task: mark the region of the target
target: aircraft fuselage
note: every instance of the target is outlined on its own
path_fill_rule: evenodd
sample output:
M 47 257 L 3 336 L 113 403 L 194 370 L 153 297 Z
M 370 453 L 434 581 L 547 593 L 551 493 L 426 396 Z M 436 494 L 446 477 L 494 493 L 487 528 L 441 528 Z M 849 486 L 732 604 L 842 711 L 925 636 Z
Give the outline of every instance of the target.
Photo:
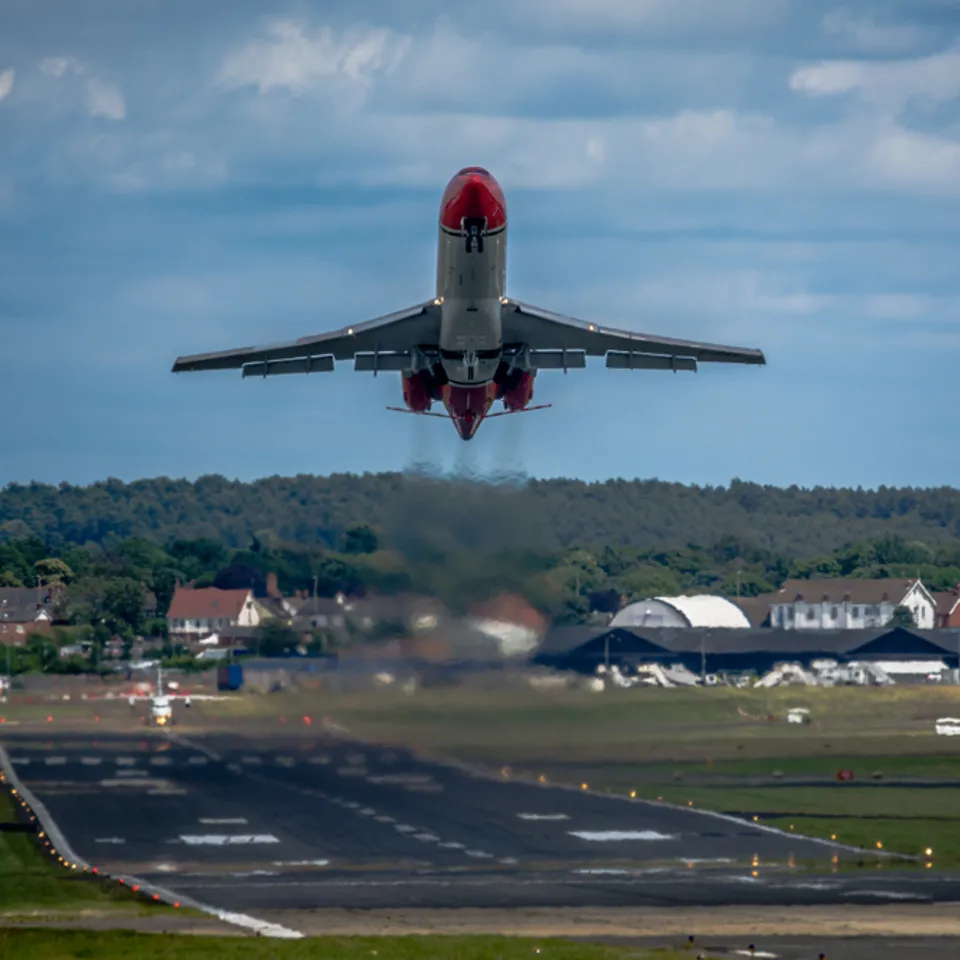
M 507 217 L 505 201 L 501 187 L 487 171 L 475 167 L 462 170 L 448 182 L 441 201 L 436 296 L 441 308 L 440 363 L 447 382 L 440 389 L 440 397 L 463 439 L 470 439 L 502 390 L 496 379 L 502 372 L 501 308 L 505 294 Z

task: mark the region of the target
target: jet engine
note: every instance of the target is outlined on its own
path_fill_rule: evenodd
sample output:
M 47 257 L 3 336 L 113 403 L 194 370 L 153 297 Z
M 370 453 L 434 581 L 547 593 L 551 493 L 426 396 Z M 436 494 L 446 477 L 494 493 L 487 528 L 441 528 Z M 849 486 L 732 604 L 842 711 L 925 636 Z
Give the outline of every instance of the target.
M 529 405 L 533 397 L 534 387 L 535 371 L 512 370 L 504 379 L 500 385 L 499 395 L 502 399 L 505 409 L 509 411 L 515 411 L 524 409 Z
M 439 398 L 434 396 L 435 381 L 430 371 L 422 370 L 412 373 L 404 373 L 403 378 L 403 398 L 406 405 L 411 411 L 422 413 L 430 410 L 433 400 Z

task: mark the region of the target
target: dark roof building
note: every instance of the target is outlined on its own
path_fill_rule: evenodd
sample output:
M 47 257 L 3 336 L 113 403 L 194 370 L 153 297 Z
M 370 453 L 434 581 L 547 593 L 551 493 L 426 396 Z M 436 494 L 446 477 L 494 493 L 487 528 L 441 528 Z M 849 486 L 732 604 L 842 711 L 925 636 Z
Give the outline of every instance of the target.
M 592 674 L 601 663 L 628 665 L 641 663 L 682 664 L 694 672 L 765 672 L 782 662 L 798 662 L 809 666 L 814 660 L 831 659 L 841 662 L 911 660 L 939 660 L 956 667 L 960 648 L 960 630 L 919 630 L 896 627 L 866 630 L 845 629 L 805 631 L 768 629 L 615 629 L 595 632 L 589 638 L 569 632 L 551 632 L 532 659 L 538 664 Z

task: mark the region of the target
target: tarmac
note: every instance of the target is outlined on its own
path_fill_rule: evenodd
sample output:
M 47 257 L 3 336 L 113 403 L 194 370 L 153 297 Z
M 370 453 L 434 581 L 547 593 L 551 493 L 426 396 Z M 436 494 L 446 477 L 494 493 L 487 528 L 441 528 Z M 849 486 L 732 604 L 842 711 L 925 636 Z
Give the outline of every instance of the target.
M 436 916 L 509 909 L 535 929 L 564 927 L 560 912 L 547 922 L 540 911 L 634 911 L 636 917 L 714 908 L 713 928 L 732 907 L 749 917 L 752 909 L 842 907 L 850 918 L 857 907 L 936 905 L 960 902 L 960 877 L 920 868 L 897 869 L 884 857 L 765 828 L 760 824 L 692 809 L 482 775 L 462 767 L 427 761 L 402 750 L 363 745 L 333 736 L 242 738 L 223 734 L 183 737 L 174 729 L 123 734 L 5 732 L 4 744 L 19 779 L 47 809 L 78 856 L 107 874 L 136 876 L 218 909 L 251 914 L 307 932 L 317 925 L 308 918 L 361 909 L 370 917 L 440 911 Z M 566 935 L 622 934 L 624 925 L 569 923 Z M 631 937 L 667 932 L 652 921 L 631 925 Z M 931 916 L 929 934 L 952 933 Z M 398 921 L 405 930 L 417 928 L 418 920 Z

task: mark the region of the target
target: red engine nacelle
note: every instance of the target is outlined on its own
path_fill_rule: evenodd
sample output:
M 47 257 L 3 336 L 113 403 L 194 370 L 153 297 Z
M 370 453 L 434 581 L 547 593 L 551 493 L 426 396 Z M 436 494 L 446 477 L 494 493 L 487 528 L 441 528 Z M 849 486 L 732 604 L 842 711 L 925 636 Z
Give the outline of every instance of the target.
M 505 409 L 509 411 L 521 410 L 530 404 L 533 396 L 536 371 L 515 371 L 503 388 L 502 397 Z
M 414 412 L 421 413 L 429 411 L 433 401 L 430 375 L 426 370 L 411 374 L 403 374 L 403 398 L 407 407 Z

